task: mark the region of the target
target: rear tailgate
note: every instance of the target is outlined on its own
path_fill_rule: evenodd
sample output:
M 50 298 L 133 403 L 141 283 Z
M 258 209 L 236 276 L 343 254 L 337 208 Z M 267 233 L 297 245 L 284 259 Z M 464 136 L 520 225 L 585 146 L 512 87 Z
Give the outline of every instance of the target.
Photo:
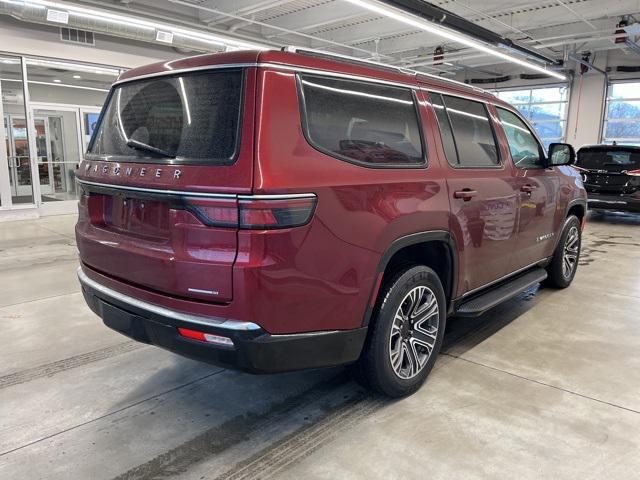
M 245 68 L 243 72 L 241 97 L 239 106 L 237 135 L 219 132 L 233 122 L 219 104 L 229 98 L 227 91 L 217 97 L 200 78 L 173 75 L 167 82 L 161 77 L 133 82 L 134 93 L 113 91 L 86 158 L 81 164 L 77 175 L 81 190 L 78 221 L 76 232 L 81 261 L 87 266 L 118 280 L 176 297 L 227 303 L 233 299 L 232 272 L 237 252 L 237 234 L 238 194 L 251 194 L 253 174 L 253 149 L 255 68 Z M 229 158 L 207 157 L 209 151 L 232 153 Z M 181 104 L 182 99 L 199 92 L 203 96 Z M 138 132 L 136 143 L 129 145 L 125 140 L 134 136 L 133 131 Z M 220 73 L 197 71 L 193 76 Z M 229 141 L 235 142 L 235 146 L 226 148 Z M 210 142 L 203 146 L 197 142 Z M 170 154 L 165 158 L 160 152 Z M 145 98 L 136 100 L 143 93 Z
M 77 230 L 80 256 L 83 263 L 103 273 L 130 283 L 175 296 L 222 302 L 229 302 L 232 298 L 232 271 L 237 249 L 237 227 L 209 227 L 190 210 L 190 201 L 173 195 L 151 195 L 134 191 L 126 191 L 84 183 L 80 203 L 80 218 Z M 233 197 L 206 200 L 237 211 L 237 200 Z
M 638 177 L 640 166 L 640 149 L 635 147 L 613 146 L 599 146 L 595 147 L 585 147 L 579 150 L 576 165 L 583 174 L 584 182 L 588 192 L 608 194 L 627 194 L 634 193 L 638 187 Z

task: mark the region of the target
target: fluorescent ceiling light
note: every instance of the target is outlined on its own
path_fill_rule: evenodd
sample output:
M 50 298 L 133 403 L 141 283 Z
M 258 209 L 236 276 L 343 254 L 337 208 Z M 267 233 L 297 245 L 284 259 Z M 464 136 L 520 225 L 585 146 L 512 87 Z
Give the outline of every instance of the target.
M 403 12 L 398 9 L 384 5 L 374 0 L 345 0 L 348 2 L 380 15 L 390 18 L 408 25 L 415 28 L 428 32 L 443 38 L 469 47 L 499 58 L 508 62 L 516 64 L 537 72 L 545 74 L 562 80 L 566 80 L 566 76 L 538 65 L 505 53 L 452 30 Z
M 223 46 L 229 46 L 244 49 L 252 49 L 265 50 L 271 48 L 265 45 L 234 39 L 230 37 L 225 37 L 205 32 L 183 28 L 168 24 L 145 20 L 141 18 L 124 15 L 117 13 L 112 13 L 106 10 L 89 8 L 80 6 L 46 0 L 24 0 L 24 2 L 17 2 L 14 0 L 0 0 L 1 3 L 21 4 L 38 7 L 46 7 L 64 10 L 73 15 L 92 19 L 93 21 L 104 19 L 113 22 L 129 26 L 133 26 L 151 31 L 156 30 L 160 30 L 189 38 L 197 39 L 206 43 Z
M 121 72 L 117 69 L 87 65 L 61 61 L 27 58 L 26 61 L 27 65 L 37 66 L 51 68 L 62 68 L 73 71 L 86 72 L 110 76 L 118 76 Z

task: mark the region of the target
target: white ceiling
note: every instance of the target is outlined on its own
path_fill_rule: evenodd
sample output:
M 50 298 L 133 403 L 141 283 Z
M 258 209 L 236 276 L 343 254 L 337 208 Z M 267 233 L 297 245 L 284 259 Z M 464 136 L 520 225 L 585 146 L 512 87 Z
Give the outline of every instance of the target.
M 343 0 L 79 0 L 72 3 L 97 6 L 164 21 L 177 23 L 275 46 L 294 45 L 328 50 L 405 66 L 429 72 L 459 72 L 465 70 L 471 73 L 500 74 L 509 68 L 504 64 L 496 64 L 496 58 L 483 55 L 454 43 L 445 43 L 445 61 L 451 65 L 432 66 L 432 54 L 435 47 L 443 43 L 434 35 L 411 28 L 397 21 L 371 13 Z M 640 55 L 627 47 L 613 44 L 614 28 L 622 15 L 634 15 L 640 21 L 640 0 L 437 0 L 432 3 L 552 58 L 565 60 L 570 52 L 597 51 L 620 49 L 628 54 L 631 61 L 640 61 Z

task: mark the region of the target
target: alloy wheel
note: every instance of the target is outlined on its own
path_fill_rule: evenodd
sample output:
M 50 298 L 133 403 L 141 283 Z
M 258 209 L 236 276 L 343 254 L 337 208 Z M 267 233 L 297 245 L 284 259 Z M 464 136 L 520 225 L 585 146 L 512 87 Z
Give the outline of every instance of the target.
M 563 274 L 566 279 L 570 278 L 576 267 L 579 251 L 579 232 L 577 226 L 572 226 L 567 235 L 564 247 L 562 267 Z
M 428 361 L 434 349 L 437 337 L 439 325 L 439 309 L 436 296 L 432 290 L 425 286 L 419 286 L 412 289 L 403 299 L 394 317 L 389 342 L 389 354 L 392 367 L 397 376 L 403 379 L 410 379 L 419 374 Z

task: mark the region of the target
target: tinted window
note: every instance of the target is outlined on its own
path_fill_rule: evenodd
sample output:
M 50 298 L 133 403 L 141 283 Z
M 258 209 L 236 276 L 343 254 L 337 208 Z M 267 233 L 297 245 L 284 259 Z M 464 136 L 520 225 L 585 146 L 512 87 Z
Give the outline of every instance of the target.
M 173 77 L 160 77 L 148 80 L 125 83 L 114 89 L 90 150 L 92 154 L 132 157 L 131 162 L 143 158 L 159 161 L 163 158 L 194 159 L 222 163 L 230 161 L 236 152 L 241 104 L 242 71 L 234 70 L 193 74 Z
M 485 106 L 481 103 L 456 97 L 443 96 L 447 111 L 452 127 L 458 153 L 459 165 L 467 167 L 483 167 L 500 165 L 495 138 Z
M 513 113 L 503 109 L 498 108 L 498 113 L 504 130 L 506 134 L 512 159 L 517 167 L 525 169 L 530 168 L 541 168 L 545 166 L 545 160 L 540 145 L 527 125 L 517 116 Z
M 350 161 L 374 165 L 405 165 L 420 164 L 424 161 L 418 117 L 412 93 L 410 89 L 383 86 L 354 81 L 311 76 L 301 76 L 300 81 L 303 94 L 303 117 L 307 137 L 311 144 L 325 153 Z
M 439 126 L 441 137 L 447 160 L 452 165 L 458 165 L 458 157 L 452 130 L 441 95 L 434 93 L 430 93 L 432 103 L 437 119 Z
M 640 169 L 640 150 L 632 149 L 627 150 L 614 148 L 610 149 L 602 148 L 596 148 L 592 149 L 586 148 L 582 148 L 578 153 L 576 164 L 582 168 L 604 170 L 619 172 Z

